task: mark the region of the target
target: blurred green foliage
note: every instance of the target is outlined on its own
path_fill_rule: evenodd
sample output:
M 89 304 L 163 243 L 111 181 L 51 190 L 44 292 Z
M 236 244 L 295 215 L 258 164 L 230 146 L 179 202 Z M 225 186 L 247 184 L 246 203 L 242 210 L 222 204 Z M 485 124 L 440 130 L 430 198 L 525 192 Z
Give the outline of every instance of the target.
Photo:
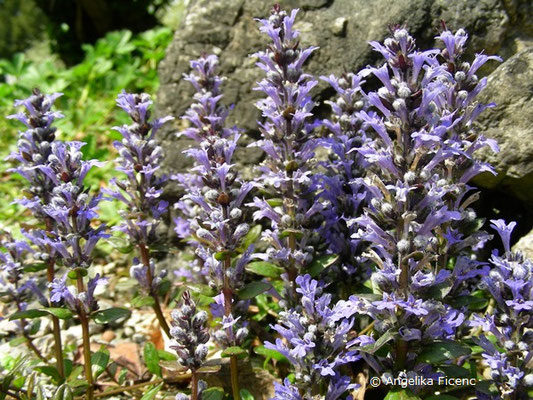
M 157 64 L 164 56 L 166 48 L 172 38 L 171 29 L 161 27 L 135 35 L 126 30 L 109 33 L 93 45 L 83 45 L 85 57 L 81 63 L 67 68 L 53 55 L 49 55 L 38 62 L 32 61 L 23 53 L 19 53 L 9 60 L 0 58 L 0 130 L 3 144 L 0 148 L 0 158 L 3 159 L 15 148 L 19 130 L 25 127 L 17 121 L 4 119 L 8 115 L 17 112 L 13 107 L 13 100 L 28 97 L 35 86 L 45 93 L 61 92 L 65 95 L 57 100 L 55 108 L 63 113 L 65 117 L 57 121 L 56 125 L 58 129 L 57 137 L 62 140 L 79 140 L 87 142 L 83 152 L 87 158 L 96 158 L 102 161 L 110 161 L 113 157 L 112 141 L 117 139 L 121 136 L 110 128 L 127 122 L 127 114 L 118 112 L 114 99 L 121 90 L 142 91 L 152 94 L 156 92 L 158 87 Z M 24 183 L 17 175 L 8 173 L 9 164 L 3 162 L 0 167 L 0 191 L 6 201 L 0 203 L 0 219 L 5 226 L 16 221 L 21 210 L 10 204 L 11 200 L 20 196 L 19 190 Z M 106 183 L 113 174 L 113 166 L 109 162 L 106 167 L 98 169 L 91 174 L 89 184 L 95 186 Z M 115 213 L 108 212 L 109 219 Z
M 15 52 L 22 51 L 29 45 L 31 41 L 42 38 L 45 26 L 44 21 L 45 17 L 41 10 L 37 8 L 33 0 L 0 0 L 0 57 L 11 57 Z

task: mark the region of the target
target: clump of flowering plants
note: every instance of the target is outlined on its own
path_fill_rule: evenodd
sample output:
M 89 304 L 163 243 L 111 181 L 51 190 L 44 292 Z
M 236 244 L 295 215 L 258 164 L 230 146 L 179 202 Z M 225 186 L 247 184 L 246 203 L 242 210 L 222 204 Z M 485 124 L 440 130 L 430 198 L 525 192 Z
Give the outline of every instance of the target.
M 0 382 L 0 398 L 30 399 L 119 396 L 153 399 L 161 389 L 178 399 L 254 399 L 250 392 L 275 400 L 416 399 L 529 399 L 532 394 L 532 262 L 510 248 L 510 236 L 515 224 L 494 219 L 492 226 L 502 238 L 504 252 L 493 251 L 489 260 L 479 250 L 490 240 L 473 208 L 478 197 L 469 183 L 478 173 L 494 170 L 476 156 L 479 149 L 499 150 L 495 142 L 476 130 L 474 121 L 490 105 L 475 100 L 488 80 L 477 76 L 480 66 L 498 57 L 477 54 L 471 62 L 465 59 L 466 32 L 452 32 L 443 25 L 435 49 L 420 49 L 405 27 L 395 26 L 384 43 L 370 42 L 385 61 L 358 71 L 320 77 L 335 91 L 330 116 L 317 119 L 312 91 L 318 81 L 303 69 L 317 47 L 301 48 L 295 10 L 289 12 L 276 5 L 268 18 L 258 21 L 271 44 L 254 55 L 264 75 L 255 88 L 265 95 L 256 105 L 263 115 L 258 123 L 261 139 L 254 143 L 266 153 L 254 180 L 244 181 L 237 159 L 241 131 L 225 123 L 232 108 L 223 104 L 223 77 L 218 76 L 218 56 L 205 54 L 191 62 L 191 72 L 183 77 L 196 89 L 178 136 L 192 140 L 185 154 L 194 162 L 191 170 L 173 175 L 185 193 L 175 204 L 174 230 L 182 242 L 178 252 L 167 252 L 167 270 L 158 271 L 156 251 L 165 245 L 161 230 L 173 218 L 164 190 L 169 178 L 160 171 L 164 155 L 156 133 L 172 117 L 152 118 L 150 95 L 122 92 L 116 101 L 132 121 L 118 128 L 116 166 L 121 176 L 102 189 L 109 199 L 119 200 L 121 221 L 114 228 L 137 252 L 135 259 L 123 261 L 139 296 L 124 302 L 151 306 L 168 338 L 167 352 L 148 341 L 143 351 L 146 369 L 138 380 L 125 385 L 125 375 L 112 368 L 107 348 L 91 353 L 90 322 L 108 323 L 141 311 L 121 308 L 99 309 L 99 286 L 126 278 L 118 263 L 104 279 L 93 267 L 103 262 L 95 251 L 109 233 L 98 217 L 102 196 L 87 186 L 86 175 L 101 162 L 83 160 L 84 143 L 59 141 L 52 123 L 62 115 L 51 108 L 60 94 L 48 95 L 35 91 L 28 99 L 16 102 L 27 111 L 12 116 L 27 126 L 10 158 L 28 183 L 20 203 L 33 218 L 21 231 L 0 234 L 0 296 L 14 329 L 35 361 L 18 363 Z M 60 331 L 80 321 L 83 346 L 74 363 Z M 55 352 L 44 346 L 38 318 L 52 314 Z M 256 389 L 256 368 L 267 370 L 272 378 L 268 388 Z M 219 373 L 224 389 L 211 384 L 208 374 Z M 34 391 L 36 375 L 50 389 Z M 468 380 L 459 387 L 444 383 L 457 378 Z M 33 378 L 13 378 L 21 368 Z
M 414 40 L 405 29 L 392 28 L 393 36 L 382 43 L 371 43 L 383 56 L 386 63 L 380 68 L 370 67 L 362 72 L 378 78 L 382 86 L 377 90 L 366 94 L 367 101 L 376 111 L 373 115 L 363 110 L 357 115 L 375 131 L 375 139 L 366 143 L 357 150 L 376 169 L 363 179 L 370 197 L 370 205 L 361 216 L 350 221 L 360 229 L 352 236 L 372 243 L 368 255 L 377 267 L 371 278 L 372 286 L 379 298 L 374 300 L 354 295 L 349 299 L 358 312 L 372 317 L 379 342 L 371 336 L 360 337 L 366 344 L 362 349 L 367 360 L 378 374 L 407 372 L 407 375 L 436 376 L 436 370 L 426 361 L 424 346 L 452 346 L 466 317 L 464 310 L 453 306 L 452 298 L 463 293 L 465 282 L 487 271 L 478 262 L 468 256 L 488 238 L 483 232 L 470 229 L 476 217 L 470 206 L 477 196 L 466 196 L 471 188 L 467 185 L 470 179 L 482 171 L 492 171 L 489 165 L 476 161 L 474 151 L 485 146 L 496 149 L 496 144 L 472 129 L 472 121 L 486 106 L 475 103 L 475 97 L 486 83 L 486 79 L 478 80 L 474 71 L 488 58 L 480 54 L 472 65 L 461 63 L 463 71 L 455 70 L 467 36 L 462 30 L 455 34 L 445 30 L 438 38 L 446 44 L 446 50 L 418 51 Z M 386 356 L 375 356 L 379 349 L 386 344 Z M 464 79 L 470 79 L 470 83 L 464 86 Z
M 237 353 L 249 333 L 246 324 L 236 313 L 238 302 L 237 291 L 243 288 L 245 267 L 251 257 L 254 245 L 250 245 L 239 257 L 239 251 L 250 228 L 248 223 L 244 220 L 243 201 L 252 188 L 252 183 L 242 181 L 232 163 L 232 159 L 240 134 L 236 128 L 226 128 L 224 124 L 229 111 L 219 102 L 223 98 L 219 88 L 223 79 L 216 74 L 218 60 L 215 55 L 206 56 L 191 62 L 193 72 L 185 77 L 195 88 L 194 102 L 184 116 L 191 126 L 180 134 L 196 141 L 195 145 L 184 152 L 194 159 L 193 173 L 178 178 L 188 192 L 183 199 L 191 201 L 200 209 L 194 215 L 190 215 L 187 229 L 196 241 L 195 252 L 200 261 L 209 272 L 209 284 L 217 293 L 213 307 L 213 316 L 221 318 L 221 328 L 213 335 L 231 357 L 231 380 L 234 399 L 240 399 L 238 380 Z

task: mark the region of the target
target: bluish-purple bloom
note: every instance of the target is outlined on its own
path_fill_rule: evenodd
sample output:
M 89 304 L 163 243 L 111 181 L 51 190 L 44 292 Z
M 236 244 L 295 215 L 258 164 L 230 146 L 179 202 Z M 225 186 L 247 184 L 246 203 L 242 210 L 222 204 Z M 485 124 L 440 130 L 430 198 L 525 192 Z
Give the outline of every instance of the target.
M 205 361 L 208 351 L 207 343 L 209 339 L 209 334 L 207 326 L 207 313 L 204 311 L 197 311 L 195 302 L 191 299 L 190 293 L 186 291 L 183 295 L 181 304 L 176 309 L 172 311 L 172 325 L 170 332 L 173 339 L 170 347 L 176 351 L 179 357 L 179 361 L 182 366 L 190 368 L 193 372 L 200 368 Z
M 200 261 L 209 272 L 209 284 L 221 294 L 215 298 L 225 311 L 221 321 L 222 329 L 214 335 L 224 347 L 240 345 L 248 334 L 247 330 L 235 313 L 233 293 L 244 285 L 244 268 L 252 256 L 253 244 L 240 254 L 243 241 L 249 230 L 249 225 L 245 219 L 244 200 L 252 188 L 252 184 L 241 180 L 232 160 L 236 149 L 240 134 L 236 127 L 228 128 L 224 125 L 229 111 L 220 101 L 223 97 L 219 88 L 223 79 L 217 75 L 218 58 L 213 55 L 206 55 L 190 63 L 193 71 L 184 77 L 195 87 L 194 102 L 186 112 L 183 118 L 189 123 L 189 127 L 179 134 L 195 141 L 185 153 L 195 161 L 191 173 L 181 175 L 177 178 L 187 193 L 176 206 L 181 214 L 176 221 L 179 235 L 191 235 L 195 242 L 195 252 Z
M 477 327 L 484 333 L 473 339 L 485 350 L 482 354 L 484 360 L 490 369 L 491 378 L 498 390 L 498 394 L 484 394 L 490 398 L 507 398 L 526 399 L 533 384 L 533 369 L 531 365 L 533 358 L 533 313 L 533 262 L 521 253 L 511 251 L 510 242 L 510 236 L 517 222 L 506 224 L 504 220 L 492 220 L 491 227 L 497 231 L 501 238 L 505 252 L 500 255 L 496 249 L 492 254 L 490 273 L 482 278 L 483 285 L 495 300 L 496 304 L 495 310 L 492 314 L 483 316 L 474 315 L 469 325 Z M 488 337 L 495 338 L 491 342 Z
M 105 190 L 106 194 L 123 203 L 127 208 L 120 213 L 124 221 L 113 229 L 125 233 L 132 244 L 140 248 L 141 256 L 140 262 L 136 259 L 131 269 L 131 276 L 135 278 L 144 290 L 151 294 L 156 293 L 162 279 L 166 274 L 165 270 L 159 275 L 155 275 L 155 267 L 149 255 L 150 246 L 157 242 L 156 229 L 168 207 L 168 202 L 161 198 L 164 186 L 168 180 L 167 176 L 159 172 L 163 154 L 161 146 L 157 144 L 155 137 L 161 126 L 174 118 L 168 116 L 160 119 L 151 119 L 150 107 L 152 103 L 150 96 L 144 93 L 140 94 L 134 94 L 123 91 L 117 98 L 117 105 L 127 113 L 131 119 L 131 124 L 113 128 L 123 136 L 122 141 L 116 141 L 114 145 L 119 154 L 117 161 L 117 169 L 126 175 L 125 179 L 117 179 L 112 182 L 115 187 L 111 190 Z
M 255 54 L 259 61 L 256 65 L 265 72 L 265 77 L 258 83 L 256 90 L 261 91 L 267 96 L 256 103 L 257 108 L 261 111 L 264 121 L 258 123 L 263 139 L 252 145 L 258 146 L 266 153 L 267 158 L 260 168 L 260 188 L 269 194 L 266 199 L 256 197 L 251 205 L 257 208 L 253 219 L 258 220 L 266 218 L 270 221 L 271 229 L 263 231 L 262 239 L 270 245 L 271 249 L 267 255 L 269 260 L 283 268 L 286 272 L 285 279 L 288 283 L 283 297 L 290 303 L 296 301 L 294 292 L 296 276 L 300 273 L 305 273 L 314 256 L 314 246 L 318 233 L 311 228 L 318 223 L 317 218 L 322 207 L 320 203 L 315 201 L 315 185 L 311 169 L 311 159 L 314 155 L 316 144 L 311 132 L 314 126 L 312 122 L 312 110 L 315 105 L 309 93 L 318 82 L 311 76 L 303 71 L 302 66 L 317 47 L 299 48 L 299 31 L 292 29 L 298 10 L 292 10 L 290 16 L 276 4 L 268 19 L 259 20 L 261 31 L 270 37 L 271 43 L 266 50 Z
M 367 177 L 353 180 L 366 186 L 370 204 L 362 215 L 350 221 L 355 231 L 352 237 L 370 243 L 367 258 L 377 265 L 371 278 L 373 289 L 382 298 L 376 299 L 354 296 L 350 300 L 359 313 L 370 315 L 375 321 L 374 329 L 378 335 L 387 335 L 395 344 L 387 357 L 365 356 L 379 373 L 389 370 L 424 370 L 416 361 L 416 354 L 424 343 L 430 343 L 436 339 L 452 339 L 466 317 L 448 304 L 445 297 L 464 292 L 463 283 L 485 272 L 483 264 L 470 258 L 473 251 L 487 240 L 487 234 L 470 228 L 477 217 L 470 206 L 477 196 L 467 196 L 471 188 L 466 184 L 481 171 L 492 171 L 492 167 L 477 160 L 474 151 L 487 146 L 497 151 L 496 142 L 486 139 L 472 128 L 472 123 L 478 113 L 488 106 L 476 102 L 475 97 L 486 83 L 485 79 L 478 80 L 471 66 L 489 60 L 478 55 L 472 65 L 462 61 L 463 46 L 467 38 L 463 30 L 454 35 L 445 30 L 438 38 L 446 37 L 445 50 L 418 51 L 414 40 L 404 28 L 392 29 L 393 36 L 385 40 L 384 44 L 372 42 L 374 49 L 382 54 L 386 61 L 382 67 L 369 67 L 361 72 L 362 76 L 374 75 L 381 83 L 379 89 L 364 94 L 370 109 L 358 111 L 358 117 L 370 127 L 366 134 L 374 140 L 367 140 L 356 150 L 368 164 Z M 454 260 L 459 268 L 452 269 L 449 260 Z M 453 42 L 454 54 L 449 54 Z
M 362 254 L 364 250 L 364 244 L 362 240 L 350 237 L 356 232 L 357 225 L 348 222 L 361 214 L 367 199 L 366 188 L 357 178 L 364 176 L 368 163 L 358 150 L 368 139 L 365 132 L 369 125 L 356 114 L 368 108 L 367 102 L 363 96 L 361 85 L 365 83 L 362 77 L 353 73 L 345 73 L 338 78 L 333 75 L 320 77 L 336 91 L 336 101 L 325 101 L 332 108 L 332 117 L 322 121 L 322 125 L 327 129 L 328 135 L 319 140 L 319 144 L 329 150 L 329 158 L 319 164 L 325 172 L 317 176 L 319 193 L 317 200 L 323 203 L 322 215 L 325 221 L 320 228 L 321 237 L 325 238 L 328 253 L 339 255 L 339 260 L 327 270 L 332 279 L 347 288 L 369 277 L 368 261 Z
M 48 302 L 38 287 L 35 279 L 27 276 L 24 272 L 24 269 L 31 260 L 29 257 L 33 252 L 26 242 L 15 240 L 7 233 L 2 232 L 2 235 L 7 237 L 0 242 L 1 247 L 5 248 L 5 251 L 0 252 L 0 297 L 5 304 L 15 306 L 14 311 L 24 311 L 27 307 L 29 302 L 36 298 L 43 305 L 47 306 Z M 19 327 L 23 328 L 24 324 Z
M 341 367 L 361 359 L 354 349 L 356 343 L 347 339 L 354 322 L 353 317 L 355 309 L 342 302 L 331 306 L 331 294 L 323 292 L 324 286 L 307 274 L 296 278 L 297 287 L 296 291 L 299 297 L 299 304 L 293 309 L 281 312 L 279 323 L 272 328 L 285 339 L 276 339 L 275 343 L 266 342 L 265 347 L 276 350 L 285 356 L 293 366 L 295 375 L 295 385 L 306 397 L 319 394 L 326 394 L 327 399 L 336 400 L 347 390 L 357 386 L 350 383 L 350 378 L 342 376 Z M 296 392 L 286 381 L 283 386 L 276 384 L 276 399 L 283 399 L 282 394 L 288 395 Z M 341 381 L 347 383 L 341 385 Z
M 26 99 L 15 101 L 15 107 L 24 106 L 25 111 L 6 117 L 10 119 L 17 119 L 25 125 L 27 130 L 20 132 L 16 150 L 7 159 L 16 161 L 18 165 L 9 171 L 20 173 L 29 183 L 27 190 L 30 196 L 23 205 L 30 204 L 29 201 L 33 201 L 33 207 L 29 207 L 35 212 L 38 217 L 43 217 L 40 208 L 40 204 L 37 199 L 46 204 L 50 198 L 51 192 L 55 184 L 42 170 L 36 167 L 46 165 L 52 150 L 52 144 L 56 138 L 56 128 L 52 125 L 55 119 L 62 118 L 62 114 L 51 109 L 56 99 L 60 97 L 62 93 L 55 93 L 51 95 L 46 95 L 35 89 L 32 95 Z

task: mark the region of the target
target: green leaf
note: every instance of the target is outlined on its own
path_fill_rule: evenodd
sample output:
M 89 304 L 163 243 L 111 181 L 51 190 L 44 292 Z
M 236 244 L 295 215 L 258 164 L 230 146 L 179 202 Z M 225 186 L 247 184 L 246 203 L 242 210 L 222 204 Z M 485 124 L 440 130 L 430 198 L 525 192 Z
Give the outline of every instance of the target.
M 422 351 L 419 355 L 417 359 L 420 362 L 432 364 L 454 359 L 462 356 L 471 354 L 471 349 L 455 341 L 449 340 L 442 340 L 438 341 L 435 341 L 423 347 Z
M 421 398 L 416 395 L 409 390 L 403 389 L 394 389 L 389 391 L 387 395 L 385 396 L 384 400 L 421 400 Z
M 261 281 L 255 281 L 247 284 L 241 289 L 238 293 L 239 298 L 243 300 L 251 299 L 264 292 L 268 290 L 272 287 L 269 283 Z
M 303 233 L 301 230 L 289 228 L 284 230 L 279 234 L 279 238 L 282 239 L 288 237 L 292 235 L 298 240 L 302 238 L 303 237 Z
M 268 262 L 262 261 L 256 261 L 250 263 L 246 265 L 245 269 L 250 272 L 252 272 L 258 275 L 274 278 L 277 278 L 285 271 L 281 268 L 280 268 L 274 264 Z
M 43 311 L 60 319 L 69 319 L 73 317 L 73 313 L 69 309 L 56 307 L 52 307 L 48 308 L 44 308 L 40 310 Z
M 155 304 L 155 301 L 153 297 L 149 296 L 137 296 L 131 300 L 132 307 L 139 308 L 146 306 L 151 306 Z
M 386 344 L 388 342 L 394 339 L 398 332 L 395 329 L 391 328 L 378 338 L 374 344 L 372 344 L 358 348 L 358 350 L 359 350 L 366 353 L 373 354 Z
M 64 358 L 64 376 L 69 377 L 71 373 L 73 368 L 73 364 L 72 360 Z
M 227 259 L 229 256 L 231 259 L 232 255 L 232 252 L 228 250 L 224 250 L 222 251 L 216 252 L 214 256 L 217 261 L 223 261 Z
M 255 400 L 254 396 L 247 390 L 245 389 L 241 389 L 240 392 L 239 391 L 242 400 Z
M 432 287 L 430 291 L 429 289 L 428 296 L 429 296 L 435 299 L 441 300 L 445 298 L 450 292 L 453 287 L 453 282 L 449 281 L 446 281 Z
M 101 349 L 91 355 L 91 363 L 92 373 L 95 380 L 104 372 L 109 362 L 110 358 L 110 352 L 106 349 Z
M 98 323 L 103 324 L 115 321 L 121 319 L 126 319 L 131 313 L 129 309 L 119 308 L 114 307 L 99 311 L 93 314 L 93 320 Z
M 69 271 L 67 275 L 70 279 L 77 279 L 78 275 L 79 272 L 83 278 L 84 277 L 87 276 L 88 272 L 85 268 L 77 268 Z
M 202 392 L 202 400 L 223 400 L 224 396 L 224 391 L 222 388 L 218 387 L 214 387 L 206 390 Z
M 62 379 L 58 371 L 55 367 L 51 366 L 37 366 L 33 368 L 35 369 L 34 370 L 38 371 L 48 376 L 50 376 L 55 383 L 58 383 L 62 381 Z
M 288 359 L 283 355 L 277 351 L 276 350 L 268 349 L 264 346 L 259 346 L 254 348 L 254 352 L 257 354 L 261 355 L 269 359 L 273 359 L 279 362 L 288 362 Z
M 212 297 L 216 295 L 217 294 L 214 289 L 212 289 L 209 285 L 203 284 L 187 284 L 187 287 L 193 292 L 201 294 L 205 296 Z
M 281 198 L 273 198 L 268 200 L 267 199 L 267 203 L 272 207 L 277 207 L 282 205 L 283 203 L 283 199 Z
M 47 264 L 43 263 L 35 263 L 37 264 L 32 264 L 25 267 L 24 266 L 24 271 L 27 272 L 38 272 L 47 269 Z
M 335 263 L 339 257 L 338 255 L 324 255 L 313 260 L 309 267 L 307 271 L 312 277 L 316 277 L 325 269 L 329 267 Z
M 159 365 L 160 359 L 157 350 L 155 346 L 152 342 L 147 342 L 144 347 L 144 358 L 147 369 L 153 374 L 161 378 L 161 369 Z
M 77 379 L 83 372 L 84 371 L 84 367 L 82 366 L 78 366 L 74 368 L 73 368 L 67 378 L 67 381 L 71 383 L 77 380 Z
M 130 243 L 130 241 L 125 238 L 121 237 L 115 237 L 113 236 L 109 238 L 108 237 L 107 241 L 113 249 L 115 249 L 121 253 L 126 254 L 128 254 L 132 252 L 134 248 L 134 245 Z
M 75 380 L 69 381 L 69 386 L 73 388 L 80 388 L 88 386 L 88 384 L 86 380 L 76 379 Z
M 74 397 L 71 389 L 68 384 L 64 384 L 60 386 L 59 386 L 56 391 L 54 395 L 53 400 L 73 400 Z
M 468 378 L 472 376 L 470 371 L 468 369 L 454 365 L 444 365 L 437 368 L 440 370 L 444 373 L 446 377 L 453 378 Z
M 459 308 L 464 306 L 468 306 L 468 310 L 477 311 L 485 309 L 488 304 L 488 299 L 480 296 L 473 295 L 471 296 L 460 296 L 451 300 L 451 303 L 454 307 Z
M 36 400 L 45 400 L 46 398 L 43 393 L 43 389 L 41 385 L 38 385 L 36 388 Z
M 204 365 L 204 366 L 198 369 L 197 372 L 200 373 L 204 374 L 215 373 L 219 372 L 222 366 L 220 365 Z
M 246 353 L 246 350 L 245 350 L 238 346 L 233 346 L 225 349 L 221 354 L 222 357 L 228 357 L 240 355 Z
M 23 337 L 18 337 L 11 340 L 9 342 L 10 347 L 16 347 L 26 342 L 27 340 L 26 338 L 22 336 Z
M 259 237 L 260 237 L 262 230 L 262 226 L 260 225 L 254 225 L 249 231 L 243 238 L 241 248 L 242 252 L 246 251 L 250 245 L 251 245 L 256 242 Z
M 36 371 L 33 371 L 30 375 L 27 380 L 27 392 L 28 398 L 31 398 L 33 394 L 34 386 L 35 388 L 35 383 Z
M 118 380 L 119 385 L 123 385 L 126 380 L 128 374 L 128 370 L 125 368 L 123 368 L 120 372 L 117 380 Z
M 47 313 L 41 310 L 33 309 L 28 309 L 30 310 L 26 310 L 18 312 L 17 312 L 11 315 L 9 319 L 10 321 L 14 320 L 23 319 L 30 319 L 42 317 L 47 315 Z
M 152 400 L 160 390 L 162 387 L 164 383 L 165 382 L 161 382 L 160 384 L 154 387 L 149 390 L 142 396 L 141 400 Z
M 158 292 L 157 292 L 159 296 L 164 297 L 168 292 L 171 288 L 171 283 L 169 280 L 165 279 L 161 281 L 158 288 Z
M 157 350 L 158 355 L 160 360 L 167 361 L 177 361 L 177 357 L 175 354 L 168 352 L 164 350 Z

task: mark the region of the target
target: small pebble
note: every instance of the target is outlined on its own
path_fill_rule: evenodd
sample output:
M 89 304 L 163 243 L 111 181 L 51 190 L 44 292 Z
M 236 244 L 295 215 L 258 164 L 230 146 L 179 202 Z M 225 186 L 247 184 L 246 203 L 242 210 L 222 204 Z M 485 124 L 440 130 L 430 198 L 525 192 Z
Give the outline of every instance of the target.
M 345 36 L 346 26 L 348 21 L 347 18 L 343 17 L 339 17 L 334 20 L 332 25 L 331 26 L 331 30 L 334 35 L 339 36 Z
M 114 332 L 110 330 L 106 330 L 106 331 L 102 333 L 102 340 L 106 342 L 111 342 L 116 336 Z
M 143 335 L 139 333 L 135 333 L 134 335 L 133 333 L 132 339 L 135 343 L 140 344 L 146 341 L 146 337 Z

